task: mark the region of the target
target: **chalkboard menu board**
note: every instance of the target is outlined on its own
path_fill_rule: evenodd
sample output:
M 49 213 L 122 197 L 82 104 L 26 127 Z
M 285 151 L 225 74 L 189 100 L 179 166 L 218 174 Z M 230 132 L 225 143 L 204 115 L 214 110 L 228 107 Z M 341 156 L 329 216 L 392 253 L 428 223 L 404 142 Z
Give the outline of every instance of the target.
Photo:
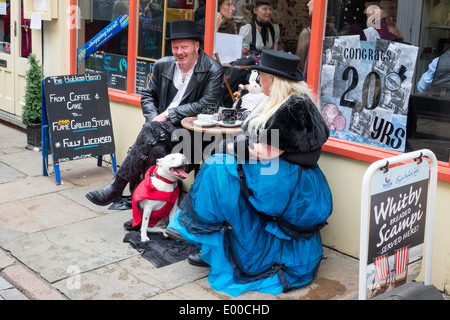
M 114 153 L 115 148 L 106 77 L 104 73 L 83 74 L 48 77 L 43 80 L 43 86 L 45 98 L 45 105 L 53 157 L 53 162 L 57 163 Z

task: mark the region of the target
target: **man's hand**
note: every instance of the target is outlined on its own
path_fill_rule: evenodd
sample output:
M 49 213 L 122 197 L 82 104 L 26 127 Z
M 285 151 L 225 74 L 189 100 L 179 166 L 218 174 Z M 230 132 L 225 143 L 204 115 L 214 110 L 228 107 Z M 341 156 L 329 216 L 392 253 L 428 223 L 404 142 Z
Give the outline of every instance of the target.
M 155 121 L 163 122 L 168 120 L 164 114 L 165 113 L 162 113 L 152 119 L 152 122 Z

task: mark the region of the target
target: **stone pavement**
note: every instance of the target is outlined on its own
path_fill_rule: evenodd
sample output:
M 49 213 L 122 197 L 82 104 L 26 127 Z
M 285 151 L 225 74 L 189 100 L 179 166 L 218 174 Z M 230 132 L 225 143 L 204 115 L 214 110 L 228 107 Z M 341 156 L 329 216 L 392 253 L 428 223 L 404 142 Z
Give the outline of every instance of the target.
M 132 218 L 131 210 L 113 211 L 92 204 L 85 198 L 85 194 L 102 186 L 111 180 L 113 174 L 111 166 L 97 167 L 97 160 L 93 158 L 68 162 L 60 164 L 62 184 L 57 186 L 51 165 L 49 176 L 42 176 L 42 153 L 25 149 L 27 135 L 22 131 L 0 122 L 0 300 L 120 300 L 124 299 L 195 300 L 294 300 L 318 300 L 355 299 L 358 289 L 358 260 L 325 248 L 326 258 L 322 262 L 315 280 L 306 287 L 276 296 L 254 292 L 248 292 L 234 298 L 224 293 L 215 291 L 208 286 L 208 269 L 191 266 L 186 260 L 157 269 L 128 244 L 122 242 L 126 233 L 122 223 Z

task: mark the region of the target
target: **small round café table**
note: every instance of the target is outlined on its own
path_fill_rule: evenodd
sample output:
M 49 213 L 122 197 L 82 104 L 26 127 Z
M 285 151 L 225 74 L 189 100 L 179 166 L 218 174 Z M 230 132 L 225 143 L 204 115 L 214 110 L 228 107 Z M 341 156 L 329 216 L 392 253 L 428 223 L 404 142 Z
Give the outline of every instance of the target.
M 197 120 L 197 117 L 186 117 L 188 118 L 184 118 L 181 122 L 182 127 L 192 131 L 207 133 L 219 134 L 228 135 L 232 135 L 236 134 L 242 130 L 243 129 L 239 126 L 231 127 L 225 127 L 218 124 L 217 124 L 213 126 L 200 126 L 193 124 L 195 123 L 193 122 Z

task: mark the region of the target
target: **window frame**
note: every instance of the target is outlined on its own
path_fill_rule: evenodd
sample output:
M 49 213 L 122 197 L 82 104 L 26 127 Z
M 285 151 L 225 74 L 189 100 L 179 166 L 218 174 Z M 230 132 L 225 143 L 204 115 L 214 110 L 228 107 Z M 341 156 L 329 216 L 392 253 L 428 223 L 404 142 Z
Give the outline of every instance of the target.
M 308 85 L 317 97 L 319 90 L 322 50 L 322 42 L 324 38 L 324 33 L 327 5 L 327 0 L 314 0 L 311 31 L 310 50 L 308 69 Z M 114 89 L 109 89 L 109 99 L 115 101 L 140 106 L 141 95 L 134 93 L 135 87 L 136 47 L 137 15 L 137 0 L 130 0 L 130 5 L 128 59 L 127 92 Z M 371 163 L 389 157 L 398 155 L 403 153 L 330 137 L 323 147 L 323 151 L 352 159 L 358 160 Z M 216 1 L 207 1 L 206 6 L 205 33 L 204 43 L 205 53 L 213 57 L 214 39 L 214 22 Z M 72 28 L 70 32 L 70 70 L 71 74 L 76 74 L 76 50 L 77 28 Z M 448 162 L 438 161 L 438 180 L 450 183 L 450 158 Z M 70 0 L 70 6 L 78 6 L 77 0 Z
M 125 91 L 109 88 L 108 91 L 110 100 L 135 105 L 140 107 L 141 101 L 141 95 L 135 93 L 135 81 L 137 53 L 137 35 L 138 13 L 138 0 L 129 0 L 129 7 L 128 44 L 128 50 L 127 55 L 128 59 L 127 63 L 128 67 L 127 74 L 127 90 Z M 215 16 L 215 1 L 207 1 L 206 8 L 205 30 L 204 47 L 205 53 L 211 56 L 213 55 L 214 31 L 214 19 L 210 18 Z M 70 73 L 73 74 L 77 73 L 77 62 L 76 58 L 77 34 L 78 30 L 75 28 L 70 29 Z M 70 6 L 73 7 L 78 6 L 78 0 L 70 0 Z

